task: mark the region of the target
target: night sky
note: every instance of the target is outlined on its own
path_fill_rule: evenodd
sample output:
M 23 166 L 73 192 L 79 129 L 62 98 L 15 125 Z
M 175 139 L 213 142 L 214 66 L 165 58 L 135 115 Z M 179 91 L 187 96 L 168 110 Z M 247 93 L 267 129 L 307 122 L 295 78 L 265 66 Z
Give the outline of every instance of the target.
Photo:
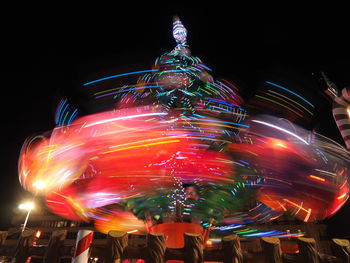
M 5 229 L 9 226 L 12 209 L 28 195 L 21 188 L 18 181 L 17 163 L 21 146 L 28 136 L 54 128 L 54 115 L 58 102 L 63 96 L 78 104 L 82 84 L 88 81 L 111 75 L 150 68 L 155 59 L 163 53 L 172 49 L 175 45 L 171 33 L 172 15 L 178 15 L 188 30 L 188 42 L 193 54 L 201 58 L 206 65 L 212 68 L 215 77 L 223 77 L 233 82 L 241 88 L 243 97 L 248 99 L 261 82 L 268 78 L 273 81 L 282 81 L 291 88 L 300 92 L 317 105 L 317 114 L 312 123 L 318 132 L 342 142 L 331 114 L 331 104 L 322 93 L 324 87 L 319 80 L 319 72 L 323 71 L 341 88 L 350 84 L 350 59 L 348 38 L 350 26 L 348 17 L 340 11 L 341 7 L 320 6 L 307 10 L 302 6 L 292 5 L 278 6 L 272 9 L 268 6 L 232 6 L 210 4 L 204 5 L 176 5 L 174 0 L 166 6 L 146 5 L 141 6 L 134 2 L 120 6 L 76 6 L 68 8 L 15 3 L 4 7 L 0 10 L 2 51 L 1 55 L 1 138 L 0 229 Z M 330 236 L 350 237 L 350 227 L 346 226 L 350 210 L 349 202 L 337 215 L 327 221 Z

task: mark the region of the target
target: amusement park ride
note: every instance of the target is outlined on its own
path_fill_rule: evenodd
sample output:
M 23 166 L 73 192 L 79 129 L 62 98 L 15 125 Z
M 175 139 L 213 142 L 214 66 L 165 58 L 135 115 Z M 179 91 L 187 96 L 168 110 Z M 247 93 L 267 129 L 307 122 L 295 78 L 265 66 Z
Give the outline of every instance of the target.
M 58 107 L 55 119 L 57 125 L 52 131 L 30 138 L 24 143 L 19 160 L 19 174 L 21 185 L 44 201 L 51 212 L 76 224 L 94 224 L 86 232 L 78 234 L 78 240 L 93 240 L 93 230 L 106 234 L 112 231 L 123 231 L 134 235 L 162 233 L 166 235 L 166 248 L 179 249 L 184 247 L 184 233 L 192 233 L 200 236 L 204 245 L 210 245 L 215 238 L 234 233 L 243 240 L 258 237 L 290 238 L 303 236 L 311 228 L 305 224 L 330 217 L 342 207 L 349 197 L 350 133 L 350 97 L 347 88 L 339 92 L 333 83 L 323 74 L 328 88 L 326 92 L 333 100 L 333 115 L 347 148 L 320 134 L 309 131 L 292 122 L 297 119 L 308 118 L 313 115 L 314 105 L 305 98 L 277 83 L 266 81 L 267 91 L 255 97 L 267 108 L 262 110 L 244 101 L 239 94 L 239 88 L 226 80 L 217 80 L 212 76 L 211 71 L 199 58 L 192 55 L 187 42 L 187 30 L 179 19 L 175 18 L 173 24 L 173 36 L 176 42 L 175 48 L 159 57 L 151 69 L 106 77 L 85 83 L 84 88 L 92 90 L 94 98 L 98 103 L 112 105 L 108 110 L 83 116 L 63 99 Z M 297 229 L 285 230 L 272 222 L 279 222 L 284 218 L 298 220 Z M 125 76 L 137 76 L 136 83 L 115 84 Z M 88 252 L 79 260 L 73 262 L 88 262 Z M 266 115 L 266 109 L 275 109 Z

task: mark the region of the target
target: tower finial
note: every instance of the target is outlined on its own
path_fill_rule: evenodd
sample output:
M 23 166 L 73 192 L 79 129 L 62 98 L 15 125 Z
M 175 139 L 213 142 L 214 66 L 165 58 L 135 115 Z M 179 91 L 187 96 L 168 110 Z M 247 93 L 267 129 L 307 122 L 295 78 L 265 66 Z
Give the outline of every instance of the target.
M 336 85 L 326 76 L 324 72 L 321 72 L 321 76 L 322 76 L 326 84 L 327 88 L 325 91 L 325 93 L 331 97 L 333 99 L 338 96 L 339 91 L 338 90 Z
M 187 31 L 178 16 L 174 16 L 173 19 L 173 36 L 177 43 L 177 44 L 182 46 L 186 45 L 187 39 Z

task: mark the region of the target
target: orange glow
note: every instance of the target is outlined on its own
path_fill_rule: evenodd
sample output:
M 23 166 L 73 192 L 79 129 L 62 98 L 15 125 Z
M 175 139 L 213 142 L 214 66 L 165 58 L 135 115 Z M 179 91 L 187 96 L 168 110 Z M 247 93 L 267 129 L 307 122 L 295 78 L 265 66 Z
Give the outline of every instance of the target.
M 39 230 L 37 230 L 35 234 L 36 239 L 37 238 L 40 238 L 41 234 L 41 231 Z
M 270 138 L 271 143 L 274 148 L 281 148 L 288 149 L 288 146 L 283 142 L 285 141 L 273 138 Z
M 210 246 L 214 243 L 212 241 L 208 240 L 207 239 L 206 244 L 208 246 Z
M 281 143 L 277 143 L 274 145 L 284 148 L 288 148 L 285 144 Z
M 105 220 L 96 220 L 94 225 L 97 230 L 101 232 L 106 234 L 110 231 L 113 230 L 126 232 L 130 234 L 138 232 L 141 233 L 146 233 L 146 228 L 145 223 L 141 220 L 140 220 L 135 216 L 132 213 L 124 211 L 117 211 L 119 212 L 112 215 L 109 215 L 105 216 Z

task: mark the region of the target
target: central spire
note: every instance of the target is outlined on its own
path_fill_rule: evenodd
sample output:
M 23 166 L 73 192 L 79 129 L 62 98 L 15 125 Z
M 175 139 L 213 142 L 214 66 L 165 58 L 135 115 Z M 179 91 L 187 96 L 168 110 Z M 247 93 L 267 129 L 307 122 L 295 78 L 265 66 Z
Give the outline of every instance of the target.
M 173 21 L 173 36 L 179 46 L 185 46 L 187 41 L 187 31 L 186 29 L 179 18 L 180 17 L 174 16 Z

